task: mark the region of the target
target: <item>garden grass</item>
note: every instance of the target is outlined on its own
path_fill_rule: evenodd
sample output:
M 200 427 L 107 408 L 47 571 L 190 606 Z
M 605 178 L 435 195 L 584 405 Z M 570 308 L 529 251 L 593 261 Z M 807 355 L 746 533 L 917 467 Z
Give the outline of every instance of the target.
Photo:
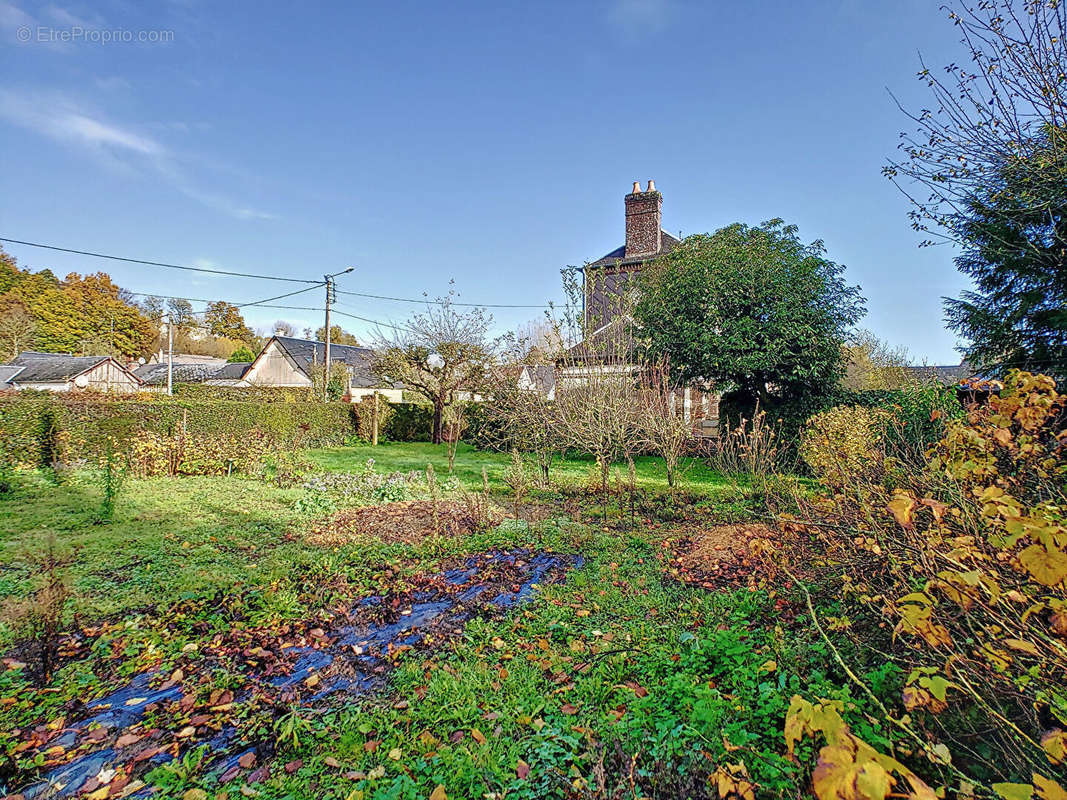
M 335 471 L 356 470 L 370 458 L 375 460 L 376 469 L 387 472 L 416 470 L 424 471 L 429 463 L 440 477 L 448 474 L 447 446 L 443 444 L 386 442 L 374 447 L 368 445 L 326 448 L 308 451 L 307 455 L 319 468 Z M 510 463 L 510 454 L 479 450 L 468 444 L 460 443 L 457 448 L 454 468 L 457 479 L 468 489 L 477 490 L 482 487 L 482 468 L 486 469 L 492 491 L 504 491 L 508 489 L 501 478 Z M 726 487 L 723 478 L 699 459 L 685 458 L 680 469 L 682 475 L 678 487 L 694 494 L 713 494 Z M 590 457 L 570 456 L 566 458 L 555 457 L 549 478 L 556 483 L 584 486 L 599 479 L 595 460 Z M 663 460 L 649 455 L 635 458 L 635 474 L 638 487 L 665 492 L 669 490 Z M 625 462 L 613 466 L 613 481 L 616 472 L 625 482 L 627 475 Z
M 285 539 L 289 526 L 300 519 L 292 507 L 301 490 L 277 488 L 245 478 L 208 477 L 128 479 L 118 495 L 113 521 L 97 522 L 102 492 L 85 472 L 55 486 L 36 472 L 22 473 L 16 493 L 0 498 L 0 597 L 24 595 L 32 588 L 31 573 L 53 534 L 57 552 L 67 564 L 64 569 L 76 598 L 76 609 L 92 618 L 143 607 L 169 604 L 186 595 L 209 595 L 241 583 L 266 583 L 304 561 L 301 543 Z

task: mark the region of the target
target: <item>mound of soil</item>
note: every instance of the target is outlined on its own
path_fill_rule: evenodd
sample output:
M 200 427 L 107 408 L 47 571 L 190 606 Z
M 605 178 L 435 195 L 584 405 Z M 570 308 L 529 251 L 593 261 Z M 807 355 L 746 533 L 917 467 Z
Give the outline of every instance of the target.
M 331 547 L 345 544 L 360 536 L 369 536 L 383 541 L 413 544 L 432 536 L 460 536 L 472 533 L 485 521 L 476 520 L 465 505 L 456 502 L 406 501 L 339 511 L 325 521 L 316 525 L 306 537 L 314 544 Z
M 750 584 L 769 577 L 768 564 L 751 547 L 752 542 L 758 540 L 778 540 L 779 534 L 764 524 L 729 524 L 688 532 L 681 538 L 664 542 L 663 560 L 667 574 L 679 581 L 709 589 Z

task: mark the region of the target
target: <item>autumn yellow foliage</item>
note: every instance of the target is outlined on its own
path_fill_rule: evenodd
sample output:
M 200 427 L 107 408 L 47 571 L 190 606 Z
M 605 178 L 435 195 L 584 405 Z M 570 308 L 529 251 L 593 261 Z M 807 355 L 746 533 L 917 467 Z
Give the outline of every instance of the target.
M 1008 375 L 1003 390 L 949 424 L 944 438 L 927 453 L 925 468 L 903 481 L 870 481 L 864 492 L 833 492 L 807 508 L 834 561 L 842 567 L 845 594 L 855 613 L 883 623 L 863 631 L 868 640 L 886 629 L 892 635 L 880 645 L 906 675 L 896 724 L 922 744 L 920 750 L 948 785 L 978 775 L 1002 797 L 1067 798 L 1053 776 L 1062 776 L 1067 759 L 1067 402 L 1047 377 L 1019 372 Z M 883 762 L 857 766 L 864 749 L 849 741 L 820 760 L 823 780 L 814 787 L 820 797 L 884 797 Z M 815 437 L 842 430 L 849 447 L 860 448 L 867 428 L 862 415 L 842 412 L 820 419 Z M 846 781 L 845 770 L 856 779 L 844 793 L 829 789 Z M 912 784 L 905 793 L 922 797 Z M 849 450 L 855 465 L 860 451 Z

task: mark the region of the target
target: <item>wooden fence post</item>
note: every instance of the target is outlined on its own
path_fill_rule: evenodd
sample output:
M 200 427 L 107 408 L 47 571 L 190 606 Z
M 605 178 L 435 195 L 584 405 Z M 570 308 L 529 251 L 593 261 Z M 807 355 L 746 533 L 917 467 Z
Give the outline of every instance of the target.
M 379 425 L 378 418 L 378 392 L 374 390 L 373 397 L 372 424 L 372 446 L 378 446 Z

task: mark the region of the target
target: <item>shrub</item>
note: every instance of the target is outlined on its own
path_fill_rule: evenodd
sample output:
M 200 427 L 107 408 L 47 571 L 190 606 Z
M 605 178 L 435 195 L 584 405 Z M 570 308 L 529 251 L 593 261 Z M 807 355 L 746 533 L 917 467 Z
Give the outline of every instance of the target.
M 829 558 L 844 572 L 844 592 L 851 604 L 849 615 L 875 623 L 863 625 L 861 648 L 883 653 L 899 665 L 907 676 L 901 699 L 906 714 L 894 714 L 893 723 L 930 763 L 926 767 L 939 783 L 963 781 L 993 787 L 1002 796 L 1064 797 L 1047 775 L 1063 766 L 1067 750 L 1067 562 L 1067 440 L 1065 400 L 1048 377 L 1015 372 L 1007 377 L 1003 392 L 951 422 L 907 488 L 872 482 L 869 494 L 837 493 L 810 506 Z M 827 767 L 828 774 L 856 766 L 843 762 Z M 837 624 L 848 631 L 853 622 L 842 616 Z
M 168 468 L 156 466 L 141 469 L 144 474 L 200 474 L 203 467 L 211 474 L 237 468 L 230 461 L 248 468 L 266 451 L 341 444 L 355 433 L 355 418 L 348 403 L 273 403 L 207 400 L 197 401 L 154 396 L 150 399 L 118 399 L 86 394 L 68 397 L 24 398 L 20 396 L 0 398 L 0 452 L 19 464 L 33 467 L 87 461 L 100 464 L 106 436 L 114 436 L 113 427 L 120 420 L 127 425 L 118 443 L 135 452 L 136 457 L 154 465 L 158 459 L 170 459 Z
M 391 416 L 389 423 L 385 429 L 385 438 L 391 441 L 402 442 L 425 441 L 431 441 L 433 426 L 433 408 L 424 404 L 408 403 L 397 403 L 390 406 L 395 413 Z
M 811 417 L 839 406 L 855 406 L 892 411 L 897 422 L 893 430 L 886 430 L 886 447 L 890 454 L 902 461 L 922 461 L 922 454 L 942 437 L 947 421 L 961 417 L 964 412 L 955 387 L 937 383 L 917 381 L 901 388 L 889 390 L 848 390 L 839 388 L 827 393 L 783 400 L 773 398 L 764 409 L 772 422 L 784 447 L 794 447 L 800 443 L 802 433 Z M 727 392 L 720 400 L 720 436 L 736 429 L 741 419 L 753 419 L 756 400 L 737 392 Z
M 39 685 L 44 686 L 50 682 L 59 660 L 60 640 L 65 614 L 71 595 L 70 588 L 64 571 L 69 562 L 69 554 L 59 555 L 55 534 L 49 531 L 43 552 L 31 554 L 30 558 L 38 568 L 38 587 L 27 596 L 7 598 L 0 606 L 0 622 L 11 629 L 14 638 L 24 640 L 26 654 L 35 656 Z
M 800 455 L 814 475 L 833 487 L 838 488 L 858 480 L 870 480 L 880 475 L 885 459 L 882 432 L 884 428 L 886 412 L 857 406 L 838 406 L 813 416 L 809 420 L 801 438 Z

